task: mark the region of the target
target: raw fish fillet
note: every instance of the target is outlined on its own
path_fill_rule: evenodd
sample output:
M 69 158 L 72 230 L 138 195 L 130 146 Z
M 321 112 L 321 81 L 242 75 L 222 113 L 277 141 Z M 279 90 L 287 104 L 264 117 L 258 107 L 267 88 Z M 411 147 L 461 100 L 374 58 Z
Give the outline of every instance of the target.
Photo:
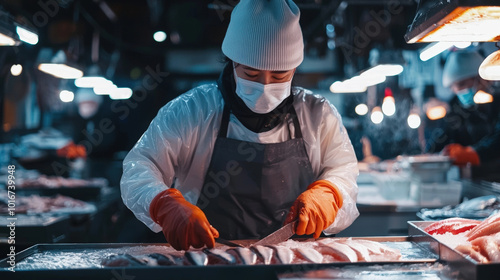
M 238 264 L 246 264 L 251 265 L 256 264 L 257 260 L 257 254 L 250 250 L 250 249 L 242 247 L 238 247 L 236 248 L 232 248 L 227 250 L 226 252 L 234 256 Z
M 367 247 L 356 241 L 350 238 L 346 239 L 339 239 L 338 242 L 343 243 L 347 245 L 356 252 L 359 261 L 365 261 L 369 262 L 371 261 L 370 252 L 369 252 Z
M 468 240 L 470 241 L 481 236 L 483 236 L 493 234 L 500 232 L 500 213 L 499 213 L 489 217 L 483 221 L 476 227 L 474 229 L 467 233 Z
M 498 220 L 491 223 L 485 224 L 481 224 L 481 227 L 477 227 L 467 234 L 468 238 L 468 241 L 471 241 L 477 238 L 484 236 L 495 234 L 499 232 L 500 232 L 500 220 Z
M 274 245 L 276 246 L 267 246 L 274 250 L 274 256 L 271 261 L 272 264 L 289 264 L 293 261 L 295 254 L 292 250 L 286 247 L 278 245 Z
M 214 248 L 212 249 L 203 249 L 203 251 L 208 257 L 208 263 L 209 265 L 220 264 L 225 264 L 223 265 L 231 264 L 235 264 L 236 260 L 234 256 L 228 253 L 224 250 Z
M 432 235 L 435 234 L 441 234 L 450 233 L 455 235 L 472 229 L 479 225 L 480 221 L 476 220 L 461 218 L 449 218 L 439 221 L 435 222 L 431 224 L 424 229 L 427 233 Z
M 331 240 L 326 241 L 320 240 L 318 246 L 318 251 L 322 254 L 331 255 L 336 261 L 353 262 L 359 261 L 358 260 L 356 252 L 347 245 L 340 243 L 331 241 Z
M 208 264 L 208 255 L 201 251 L 186 251 L 185 254 L 184 264 L 188 265 L 205 266 Z
M 485 236 L 474 239 L 470 244 L 474 247 L 472 248 L 477 248 L 480 253 L 484 256 L 491 262 L 499 262 L 500 260 L 500 250 L 498 245 L 497 244 L 498 239 L 496 239 L 496 235 L 492 236 Z
M 270 264 L 273 258 L 274 252 L 275 251 L 271 248 L 265 246 L 259 245 L 255 245 L 257 246 L 252 246 L 250 249 L 257 254 L 259 260 L 258 261 L 258 262 L 266 264 Z
M 469 244 L 461 244 L 456 247 L 455 250 L 469 256 L 476 261 L 480 263 L 487 263 L 488 261 L 488 259 L 479 252 L 478 251 L 476 247 Z
M 308 247 L 298 247 L 294 249 L 293 249 L 298 257 L 303 259 L 309 262 L 316 263 L 322 263 L 324 256 L 316 250 L 312 248 Z
M 369 240 L 363 239 L 357 239 L 354 241 L 362 245 L 366 246 L 369 251 L 370 252 L 374 252 L 374 254 L 370 254 L 371 260 L 374 261 L 388 261 L 397 260 L 401 259 L 401 252 L 398 251 L 400 250 L 393 249 L 381 243 Z

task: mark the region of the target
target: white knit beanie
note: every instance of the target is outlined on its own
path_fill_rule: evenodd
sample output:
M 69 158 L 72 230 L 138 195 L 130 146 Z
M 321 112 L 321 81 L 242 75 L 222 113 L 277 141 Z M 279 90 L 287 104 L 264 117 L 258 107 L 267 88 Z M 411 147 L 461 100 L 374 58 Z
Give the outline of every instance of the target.
M 479 68 L 481 64 L 484 59 L 478 52 L 472 51 L 458 51 L 450 54 L 447 59 L 443 71 L 443 85 L 446 87 L 450 87 L 453 83 L 469 78 L 479 76 Z
M 232 12 L 230 21 L 222 46 L 223 53 L 229 58 L 235 62 L 261 70 L 282 71 L 290 70 L 296 68 L 303 61 L 303 39 L 301 29 L 299 24 L 300 10 L 292 0 L 241 0 Z

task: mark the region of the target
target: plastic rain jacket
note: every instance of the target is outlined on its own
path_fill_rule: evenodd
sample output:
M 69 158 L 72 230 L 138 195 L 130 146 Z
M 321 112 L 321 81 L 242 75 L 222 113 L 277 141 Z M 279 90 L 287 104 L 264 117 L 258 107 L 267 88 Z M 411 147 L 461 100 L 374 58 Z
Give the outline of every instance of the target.
M 127 155 L 123 163 L 123 175 L 121 179 L 121 192 L 124 203 L 135 215 L 140 220 L 156 233 L 162 228 L 149 217 L 149 206 L 154 197 L 163 190 L 172 186 L 180 190 L 186 199 L 193 204 L 197 202 L 212 155 L 213 149 L 221 121 L 224 102 L 216 84 L 207 84 L 192 89 L 163 106 L 146 131 Z M 294 95 L 294 106 L 297 113 L 306 147 L 316 180 L 326 179 L 338 187 L 343 196 L 343 204 L 333 224 L 324 231 L 325 234 L 335 234 L 348 227 L 359 215 L 356 205 L 358 189 L 356 181 L 358 173 L 357 160 L 345 128 L 335 107 L 325 99 L 302 88 L 295 87 L 291 90 Z M 240 140 L 261 143 L 275 143 L 289 140 L 289 132 L 285 123 L 281 124 L 266 132 L 256 133 L 246 128 L 235 116 L 231 114 L 227 137 Z

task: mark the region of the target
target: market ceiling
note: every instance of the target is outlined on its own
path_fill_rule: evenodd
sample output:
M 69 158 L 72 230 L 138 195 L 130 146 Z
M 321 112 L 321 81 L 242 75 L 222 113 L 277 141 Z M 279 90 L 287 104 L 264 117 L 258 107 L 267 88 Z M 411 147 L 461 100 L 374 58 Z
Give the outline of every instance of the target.
M 117 68 L 117 74 L 128 73 L 133 66 L 139 67 L 163 60 L 169 49 L 199 49 L 220 47 L 230 18 L 230 10 L 239 2 L 234 0 L 192 0 L 171 0 L 167 1 L 153 0 L 136 1 L 130 0 L 3 0 L 0 5 L 18 21 L 36 28 L 39 35 L 39 43 L 30 50 L 35 55 L 37 49 L 48 48 L 70 50 L 80 62 L 88 64 L 97 59 L 105 65 L 113 60 L 113 54 L 121 60 Z M 311 51 L 320 56 L 328 50 L 325 27 L 328 23 L 335 27 L 336 50 L 341 57 L 350 51 L 361 57 L 367 57 L 370 49 L 374 47 L 381 47 L 403 49 L 417 47 L 406 44 L 404 34 L 415 13 L 416 0 L 351 0 L 347 1 L 329 0 L 295 0 L 301 10 L 301 23 L 306 43 L 306 51 Z M 153 33 L 161 29 L 167 33 L 167 40 L 161 43 L 153 41 Z

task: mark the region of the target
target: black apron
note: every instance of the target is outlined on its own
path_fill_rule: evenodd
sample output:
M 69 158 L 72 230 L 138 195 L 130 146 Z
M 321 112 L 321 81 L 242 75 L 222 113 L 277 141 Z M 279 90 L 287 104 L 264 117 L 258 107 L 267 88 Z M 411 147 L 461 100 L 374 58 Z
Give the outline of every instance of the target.
M 219 231 L 221 237 L 229 240 L 244 239 L 259 239 L 281 227 L 289 209 L 300 194 L 307 189 L 308 185 L 314 181 L 312 167 L 307 154 L 296 112 L 292 105 L 286 114 L 285 120 L 290 132 L 290 139 L 282 143 L 263 144 L 243 141 L 227 138 L 230 110 L 226 104 L 224 110 L 220 129 L 214 148 L 211 160 L 197 204 L 207 217 L 208 221 Z M 295 135 L 293 138 L 291 127 Z

